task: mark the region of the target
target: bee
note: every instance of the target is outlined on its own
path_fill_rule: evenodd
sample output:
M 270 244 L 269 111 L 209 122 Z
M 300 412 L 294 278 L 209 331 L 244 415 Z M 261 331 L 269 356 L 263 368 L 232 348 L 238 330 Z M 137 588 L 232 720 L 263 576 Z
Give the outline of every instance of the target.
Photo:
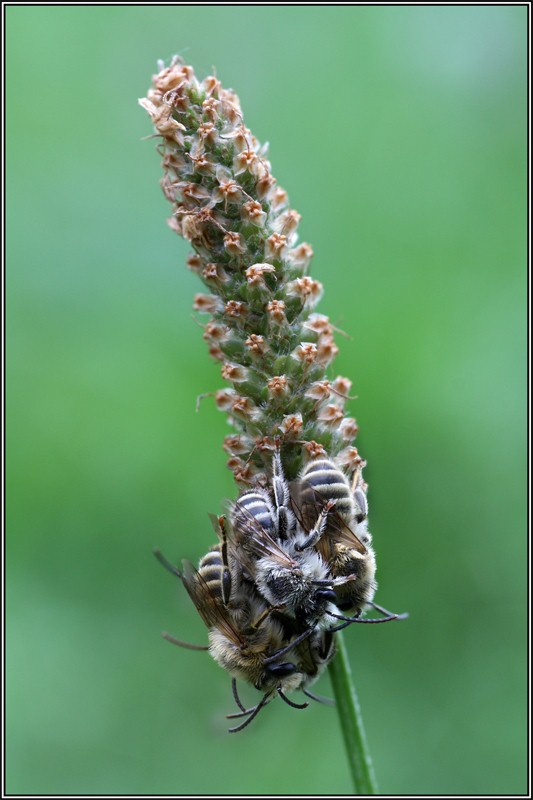
M 333 658 L 336 652 L 334 633 L 315 629 L 304 637 L 300 638 L 299 642 L 294 646 L 291 657 L 303 676 L 302 682 L 299 688 L 306 696 L 315 701 L 327 705 L 335 705 L 333 700 L 314 694 L 309 688 L 320 676 Z M 229 719 L 251 715 L 256 711 L 257 706 L 247 709 L 243 705 L 238 694 L 235 677 L 232 681 L 233 696 L 241 712 L 226 715 Z M 282 694 L 283 700 L 292 707 L 300 709 L 307 707 L 307 703 L 297 704 Z M 281 620 L 285 629 L 287 620 Z M 240 729 L 246 726 L 247 722 Z M 287 630 L 286 635 L 290 635 Z
M 293 628 L 288 629 L 282 620 L 276 620 L 272 613 L 273 609 L 247 584 L 233 585 L 231 571 L 227 563 L 223 542 L 212 547 L 200 562 L 198 571 L 189 561 L 184 561 L 182 571 L 174 566 L 156 549 L 154 553 L 163 566 L 181 580 L 208 630 L 209 646 L 191 645 L 164 633 L 165 638 L 175 644 L 193 649 L 207 650 L 216 662 L 232 675 L 233 694 L 240 709 L 240 713 L 229 715 L 229 718 L 246 716 L 246 720 L 228 731 L 232 733 L 243 730 L 267 703 L 277 696 L 293 708 L 304 709 L 309 703 L 298 704 L 288 698 L 286 692 L 304 689 L 315 680 L 334 654 L 334 643 L 317 631 L 309 627 L 293 636 Z M 253 708 L 247 709 L 241 704 L 236 687 L 237 678 L 247 682 L 263 693 L 263 697 Z M 320 699 L 310 693 L 310 697 Z
M 303 470 L 299 481 L 291 486 L 291 507 L 300 528 L 309 532 L 304 540 L 295 544 L 296 550 L 315 547 L 334 579 L 351 576 L 353 580 L 335 584 L 336 605 L 343 611 L 353 609 L 355 615 L 351 618 L 339 616 L 347 624 L 351 622 L 382 622 L 405 617 L 387 611 L 373 602 L 377 584 L 375 580 L 376 564 L 371 535 L 367 526 L 368 507 L 365 494 L 360 485 L 360 471 L 355 474 L 352 486 L 342 471 L 328 457 L 312 460 Z M 359 619 L 366 606 L 371 606 L 384 615 L 381 619 L 365 620 Z M 321 525 L 321 517 L 325 519 Z
M 279 540 L 286 540 L 294 529 L 296 521 L 289 504 L 290 498 L 289 486 L 285 478 L 279 450 L 275 451 L 272 463 L 272 497 L 267 489 L 259 487 L 243 491 L 238 500 L 238 507 L 255 519 L 264 530 L 272 537 Z
M 232 506 L 228 534 L 228 547 L 230 551 L 230 561 L 240 566 L 242 578 L 253 583 L 259 593 L 269 605 L 295 621 L 301 627 L 319 626 L 324 628 L 331 624 L 331 618 L 339 615 L 334 588 L 355 580 L 353 575 L 332 576 L 320 553 L 306 545 L 307 533 L 297 526 L 293 512 L 285 505 L 290 499 L 288 486 L 283 475 L 279 453 L 275 453 L 273 469 L 273 503 L 266 489 L 253 489 L 245 491 Z M 330 506 L 326 503 L 326 508 L 319 513 L 313 528 L 320 532 L 324 526 Z

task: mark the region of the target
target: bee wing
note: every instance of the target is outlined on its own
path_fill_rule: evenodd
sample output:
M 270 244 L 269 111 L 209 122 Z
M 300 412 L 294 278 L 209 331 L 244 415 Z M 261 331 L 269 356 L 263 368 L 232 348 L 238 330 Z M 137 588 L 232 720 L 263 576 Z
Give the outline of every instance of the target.
M 289 487 L 290 495 L 290 504 L 296 519 L 303 531 L 307 533 L 312 530 L 320 514 L 325 506 L 325 500 L 315 489 L 306 482 L 296 481 L 291 483 Z M 316 544 L 316 548 L 325 563 L 330 563 L 334 557 L 335 539 L 327 535 L 323 535 Z M 328 522 L 329 524 L 331 511 L 328 515 Z
M 183 565 L 182 579 L 186 589 L 203 621 L 208 628 L 216 628 L 238 647 L 244 644 L 244 639 L 232 622 L 225 607 L 211 590 L 201 575 L 191 562 L 184 560 Z
M 243 551 L 255 559 L 268 557 L 278 562 L 282 567 L 294 568 L 295 562 L 289 555 L 270 535 L 249 511 L 237 501 L 234 505 L 233 524 L 230 537 L 239 548 L 239 555 Z
M 211 523 L 213 528 L 218 538 L 220 539 L 222 538 L 221 534 L 221 530 L 220 519 L 219 517 L 211 513 L 208 514 Z
M 349 525 L 342 519 L 341 515 L 333 510 L 328 515 L 328 530 L 331 530 L 333 537 L 338 543 L 343 544 L 350 548 L 352 548 L 364 555 L 367 553 L 367 549 L 363 543 Z
M 303 481 L 294 481 L 289 484 L 289 490 L 290 504 L 293 512 L 298 522 L 304 531 L 307 532 L 311 530 L 315 524 L 325 504 L 324 499 L 315 491 L 311 485 Z
M 299 645 L 295 648 L 298 661 L 298 665 L 305 674 L 309 676 L 315 676 L 318 670 L 316 659 L 313 652 L 313 644 L 310 637 L 306 639 Z
M 327 500 L 323 495 L 307 482 L 302 481 L 291 483 L 290 490 L 291 506 L 297 520 L 305 532 L 309 532 L 315 524 L 320 514 L 325 508 Z M 316 545 L 323 557 L 329 560 L 333 554 L 333 547 L 335 543 L 343 544 L 350 548 L 355 549 L 362 554 L 366 554 L 367 550 L 365 546 L 351 528 L 343 519 L 341 515 L 333 508 L 328 512 L 327 523 L 327 535 L 322 537 Z

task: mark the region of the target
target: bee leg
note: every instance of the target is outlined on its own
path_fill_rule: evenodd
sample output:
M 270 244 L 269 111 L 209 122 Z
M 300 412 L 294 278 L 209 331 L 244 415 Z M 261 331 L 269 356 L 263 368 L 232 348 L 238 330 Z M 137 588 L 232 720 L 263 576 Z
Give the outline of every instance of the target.
M 313 626 L 308 629 L 291 641 L 288 645 L 281 649 L 277 651 L 266 659 L 264 659 L 263 664 L 269 664 L 279 659 L 279 657 L 283 655 L 299 644 L 305 639 L 309 637 L 314 631 L 315 627 Z
M 267 693 L 252 711 L 249 717 L 240 725 L 234 728 L 231 728 L 227 731 L 230 733 L 240 732 L 251 723 L 251 722 L 257 715 L 261 709 L 266 703 L 271 693 Z
M 222 566 L 221 585 L 222 598 L 224 605 L 227 606 L 230 600 L 232 583 L 231 574 L 228 563 L 227 538 L 227 532 L 225 524 L 225 517 L 221 516 L 219 519 L 222 546 L 221 547 L 221 555 L 223 567 Z
M 240 712 L 230 713 L 231 714 L 226 714 L 226 719 L 231 719 L 242 718 L 242 717 L 252 713 L 252 712 L 256 710 L 257 706 L 255 706 L 248 709 L 244 709 Z
M 336 500 L 330 500 L 320 513 L 314 526 L 303 542 L 297 543 L 295 545 L 295 549 L 300 552 L 316 544 L 322 536 L 326 528 L 328 514 L 335 504 Z
M 264 621 L 272 612 L 277 611 L 282 611 L 285 607 L 283 604 L 278 606 L 270 606 L 264 610 L 256 620 L 250 626 L 253 630 L 257 630 Z
M 153 548 L 152 552 L 165 569 L 179 578 L 182 579 L 182 574 L 180 570 L 169 562 L 161 552 L 158 548 Z
M 328 631 L 324 631 L 324 635 L 323 640 L 321 646 L 319 650 L 319 655 L 322 660 L 327 660 L 332 652 L 334 644 L 334 636 Z
M 368 503 L 366 495 L 362 488 L 358 485 L 362 477 L 361 469 L 357 468 L 354 473 L 351 486 L 351 492 L 358 511 L 355 516 L 357 522 L 359 523 L 366 519 L 368 515 Z
M 298 704 L 291 700 L 285 695 L 280 686 L 277 686 L 277 692 L 278 694 L 284 702 L 293 708 L 300 709 L 304 709 L 308 707 L 309 703 L 305 702 L 302 704 Z
M 163 638 L 171 643 L 184 648 L 193 650 L 202 651 L 209 651 L 209 646 L 205 645 L 204 646 L 198 645 L 193 644 L 185 642 L 174 637 L 170 634 L 166 632 L 163 632 L 162 635 Z
M 278 448 L 273 457 L 273 477 L 272 484 L 276 509 L 277 525 L 278 534 L 280 539 L 286 539 L 289 531 L 293 526 L 294 521 L 288 507 L 290 497 L 288 484 L 285 478 L 279 450 Z
M 232 681 L 232 690 L 235 701 L 240 710 L 240 712 L 225 715 L 227 719 L 237 718 L 251 714 L 255 710 L 257 706 L 252 707 L 248 709 L 245 708 L 241 701 L 237 689 L 237 685 L 236 680 L 233 676 Z
M 246 710 L 239 697 L 237 687 L 236 679 L 233 676 L 232 681 L 232 691 L 235 701 L 241 712 L 246 712 Z
M 303 693 L 310 698 L 322 704 L 330 706 L 335 706 L 335 701 L 315 694 L 310 691 L 306 689 L 302 689 Z

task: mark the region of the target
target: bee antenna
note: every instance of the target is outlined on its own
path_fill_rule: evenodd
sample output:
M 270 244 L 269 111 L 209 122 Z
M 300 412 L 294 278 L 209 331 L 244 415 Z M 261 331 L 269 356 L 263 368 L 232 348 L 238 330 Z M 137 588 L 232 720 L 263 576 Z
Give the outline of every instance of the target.
M 297 709 L 304 709 L 308 707 L 309 703 L 305 702 L 302 704 L 298 704 L 291 700 L 287 697 L 279 686 L 277 688 L 277 692 L 283 701 L 291 707 Z
M 404 619 L 408 616 L 408 614 L 400 615 L 395 614 L 378 619 L 362 619 L 358 617 L 349 617 L 335 614 L 329 611 L 326 611 L 327 614 L 337 619 L 345 621 L 343 625 L 329 629 L 330 632 L 335 632 L 341 630 L 349 625 L 354 623 L 363 624 L 377 624 Z
M 231 728 L 227 731 L 230 733 L 234 733 L 242 731 L 246 727 L 251 723 L 251 722 L 257 715 L 261 709 L 266 703 L 271 693 L 266 693 L 257 705 L 252 711 L 247 719 L 240 725 L 234 728 Z
M 328 633 L 332 633 L 340 631 L 349 626 L 353 622 L 349 621 L 328 629 Z
M 395 617 L 399 619 L 404 619 L 410 615 L 406 612 L 402 614 L 396 614 L 393 612 L 391 612 L 379 605 L 372 601 L 367 601 L 369 606 L 371 606 L 380 613 L 387 616 Z
M 237 688 L 237 685 L 236 680 L 233 676 L 232 681 L 232 692 L 236 703 L 239 708 L 242 712 L 246 712 L 246 710 L 240 699 Z
M 209 647 L 205 645 L 197 645 L 190 643 L 185 642 L 174 637 L 170 634 L 166 632 L 162 632 L 162 637 L 166 640 L 175 645 L 188 649 L 200 651 L 208 651 Z
M 178 578 L 182 579 L 182 574 L 177 567 L 173 565 L 169 562 L 158 548 L 153 548 L 152 552 L 157 559 L 167 571 L 177 576 Z
M 256 708 L 256 706 L 253 707 L 249 709 L 243 709 L 243 711 L 229 714 L 226 714 L 226 719 L 231 719 L 240 718 L 249 714 L 253 712 Z
M 315 694 L 306 689 L 302 689 L 303 693 L 307 696 L 319 703 L 330 706 L 335 706 L 335 701 Z
M 263 664 L 269 664 L 279 659 L 279 657 L 283 655 L 294 647 L 299 644 L 305 639 L 309 637 L 314 631 L 314 627 L 312 627 L 302 633 L 286 646 L 272 655 L 266 659 L 264 659 Z

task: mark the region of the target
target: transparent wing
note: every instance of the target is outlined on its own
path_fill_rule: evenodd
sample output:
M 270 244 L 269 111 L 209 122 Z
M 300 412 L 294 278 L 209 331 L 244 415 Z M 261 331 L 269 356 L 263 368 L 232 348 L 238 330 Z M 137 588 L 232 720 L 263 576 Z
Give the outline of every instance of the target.
M 317 660 L 313 651 L 313 637 L 309 637 L 302 642 L 297 646 L 296 650 L 298 662 L 298 665 L 305 674 L 311 677 L 317 674 L 318 668 Z
M 208 628 L 216 628 L 238 647 L 245 644 L 244 638 L 232 622 L 226 609 L 217 596 L 213 593 L 204 579 L 191 562 L 183 560 L 183 568 L 182 579 L 186 589 L 201 617 Z
M 221 518 L 211 513 L 208 514 L 211 523 L 213 528 L 219 540 L 222 540 L 223 536 L 223 531 L 221 525 Z
M 233 545 L 237 548 L 236 553 L 240 558 L 244 552 L 246 557 L 253 559 L 250 565 L 253 573 L 253 562 L 258 559 L 266 557 L 273 559 L 282 567 L 292 569 L 298 566 L 297 562 L 284 550 L 249 511 L 237 501 L 233 507 L 233 521 L 232 529 L 228 532 L 228 536 Z
M 306 533 L 312 530 L 319 516 L 326 506 L 328 499 L 307 482 L 303 481 L 295 481 L 290 484 L 290 500 L 292 510 L 298 522 Z M 322 557 L 329 561 L 333 555 L 334 544 L 341 544 L 354 549 L 364 555 L 368 552 L 365 546 L 339 513 L 333 509 L 328 512 L 326 532 L 317 543 L 317 547 Z

